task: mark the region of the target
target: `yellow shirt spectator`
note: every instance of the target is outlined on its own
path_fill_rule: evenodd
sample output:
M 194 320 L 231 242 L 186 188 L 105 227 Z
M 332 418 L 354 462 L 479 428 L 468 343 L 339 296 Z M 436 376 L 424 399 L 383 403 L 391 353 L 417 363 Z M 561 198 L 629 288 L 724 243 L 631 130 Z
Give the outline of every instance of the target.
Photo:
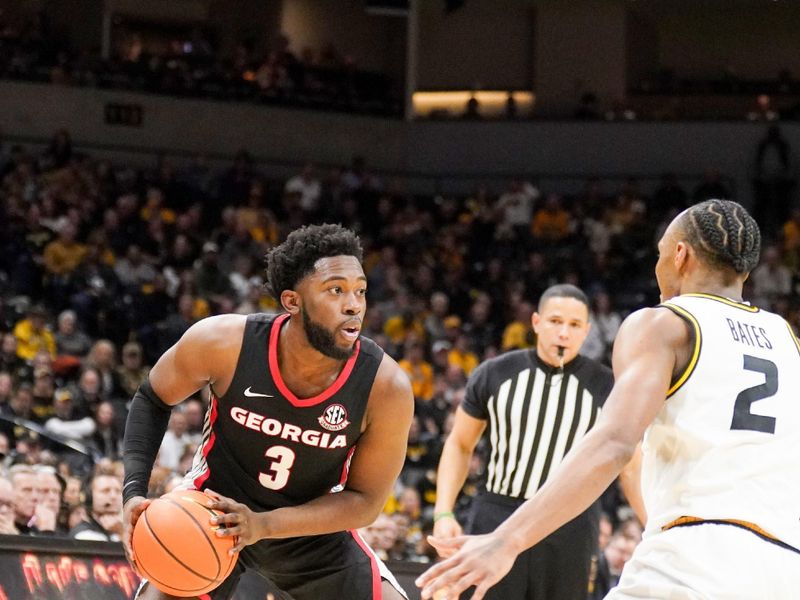
M 433 397 L 434 391 L 434 375 L 432 366 L 425 360 L 414 362 L 405 358 L 400 360 L 398 364 L 408 375 L 411 381 L 414 397 L 421 400 L 428 401 Z
M 73 272 L 80 264 L 86 254 L 87 249 L 83 244 L 75 243 L 64 243 L 62 240 L 58 239 L 51 242 L 45 246 L 43 253 L 43 257 L 45 268 L 49 274 L 56 275 L 65 275 Z
M 32 360 L 39 351 L 46 350 L 54 359 L 56 355 L 56 344 L 55 339 L 52 333 L 44 324 L 44 317 L 39 315 L 37 311 L 32 311 L 28 317 L 18 322 L 14 327 L 13 334 L 17 340 L 17 355 L 24 360 L 28 361 Z
M 459 350 L 458 348 L 454 348 L 448 352 L 448 363 L 451 365 L 459 366 L 467 376 L 478 366 L 479 360 L 476 354 L 467 350 Z
M 406 339 L 411 332 L 415 333 L 418 339 L 424 339 L 426 331 L 423 324 L 416 317 L 412 317 L 410 321 L 401 314 L 388 318 L 384 325 L 384 332 L 389 338 L 392 343 L 400 345 L 404 343 Z
M 534 338 L 532 329 L 529 321 L 523 322 L 517 321 L 513 321 L 506 326 L 503 332 L 501 347 L 503 351 L 515 349 L 522 349 L 529 348 L 534 346 Z

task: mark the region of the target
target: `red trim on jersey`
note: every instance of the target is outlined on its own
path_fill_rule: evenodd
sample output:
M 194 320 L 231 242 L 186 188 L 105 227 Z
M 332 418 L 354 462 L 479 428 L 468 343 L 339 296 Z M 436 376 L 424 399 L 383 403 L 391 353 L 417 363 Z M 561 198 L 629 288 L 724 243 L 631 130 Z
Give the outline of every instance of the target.
M 343 486 L 346 482 L 348 477 L 350 464 L 351 459 L 356 449 L 355 444 L 349 451 L 344 462 L 340 478 L 339 485 Z
M 372 575 L 373 600 L 382 600 L 382 586 L 380 573 L 375 554 L 371 549 L 355 530 L 348 530 L 356 542 L 370 559 Z
M 313 406 L 327 400 L 339 391 L 346 382 L 355 365 L 360 349 L 360 340 L 356 341 L 353 352 L 346 362 L 341 372 L 331 386 L 316 396 L 306 399 L 299 399 L 286 385 L 280 373 L 277 350 L 279 334 L 282 326 L 289 317 L 287 312 L 275 318 L 271 329 L 268 350 L 269 369 L 278 390 L 291 404 L 297 407 L 306 407 Z
M 194 485 L 196 490 L 201 490 L 202 486 L 209 477 L 211 473 L 207 460 L 208 455 L 215 442 L 216 434 L 214 430 L 214 425 L 218 415 L 217 410 L 218 404 L 218 400 L 216 396 L 212 394 L 211 399 L 210 428 L 210 435 L 202 450 L 202 454 L 206 462 L 204 471 L 194 479 Z
M 211 596 L 208 594 L 202 594 L 198 596 L 198 600 L 212 600 Z

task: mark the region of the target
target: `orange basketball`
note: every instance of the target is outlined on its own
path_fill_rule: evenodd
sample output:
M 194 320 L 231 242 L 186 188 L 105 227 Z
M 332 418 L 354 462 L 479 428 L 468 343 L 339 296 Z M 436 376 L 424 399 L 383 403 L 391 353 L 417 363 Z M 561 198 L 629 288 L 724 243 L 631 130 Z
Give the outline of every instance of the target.
M 140 516 L 134 529 L 132 543 L 133 555 L 139 570 L 155 587 L 166 593 L 182 597 L 195 596 L 206 593 L 220 585 L 230 573 L 238 557 L 229 555 L 229 550 L 234 546 L 234 539 L 230 537 L 219 538 L 214 534 L 218 526 L 211 525 L 209 517 L 223 513 L 208 508 L 207 503 L 210 497 L 202 492 L 191 490 L 177 490 L 154 500 Z

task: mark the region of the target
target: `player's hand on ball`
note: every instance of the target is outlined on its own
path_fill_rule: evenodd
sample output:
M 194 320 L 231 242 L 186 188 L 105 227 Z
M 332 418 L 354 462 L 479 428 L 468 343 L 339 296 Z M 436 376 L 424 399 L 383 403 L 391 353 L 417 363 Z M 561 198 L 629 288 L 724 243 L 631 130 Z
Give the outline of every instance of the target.
M 209 508 L 221 511 L 226 514 L 210 518 L 210 524 L 220 526 L 216 531 L 216 535 L 220 537 L 235 537 L 235 544 L 229 553 L 233 554 L 239 552 L 245 547 L 261 539 L 260 530 L 259 513 L 253 511 L 245 505 L 223 496 L 206 488 L 205 493 L 212 497 L 208 504 Z
M 123 534 L 121 536 L 126 557 L 134 569 L 138 572 L 133 556 L 132 547 L 132 539 L 134 527 L 140 516 L 152 501 L 141 496 L 135 496 L 127 501 L 123 508 Z

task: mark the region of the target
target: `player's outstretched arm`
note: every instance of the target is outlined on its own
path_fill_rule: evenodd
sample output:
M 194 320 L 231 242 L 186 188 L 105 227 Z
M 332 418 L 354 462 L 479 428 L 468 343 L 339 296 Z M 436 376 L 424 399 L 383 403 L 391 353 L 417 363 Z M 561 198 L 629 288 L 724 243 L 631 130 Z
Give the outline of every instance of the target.
M 130 538 L 136 521 L 147 505 L 146 501 L 150 472 L 168 424 L 171 408 L 207 384 L 227 386 L 232 375 L 239 352 L 244 329 L 245 317 L 240 315 L 223 315 L 202 320 L 190 327 L 176 344 L 160 357 L 134 396 L 126 425 L 123 460 L 125 469 L 125 480 L 123 489 L 124 507 L 124 522 L 123 543 L 130 558 Z
M 615 384 L 597 424 L 568 454 L 549 481 L 493 533 L 481 536 L 464 536 L 445 541 L 430 540 L 438 548 L 458 549 L 453 556 L 428 570 L 416 582 L 423 589 L 422 598 L 431 598 L 437 591 L 446 590 L 446 597 L 453 598 L 472 585 L 476 585 L 475 600 L 483 598 L 487 590 L 509 571 L 519 553 L 535 544 L 586 509 L 608 486 L 630 460 L 646 428 L 653 420 L 663 405 L 676 366 L 676 355 L 689 344 L 689 332 L 679 317 L 663 309 L 644 309 L 628 317 L 621 328 L 615 344 L 613 361 Z
M 409 430 L 414 408 L 413 394 L 408 378 L 393 359 L 385 355 L 379 369 L 369 398 L 365 421 L 365 427 L 353 456 L 345 489 L 341 492 L 328 494 L 301 505 L 259 513 L 242 512 L 241 516 L 231 513 L 219 518 L 219 522 L 235 526 L 243 518 L 252 522 L 250 526 L 256 533 L 247 533 L 251 543 L 259 539 L 317 535 L 360 528 L 373 522 L 380 512 L 404 464 Z

